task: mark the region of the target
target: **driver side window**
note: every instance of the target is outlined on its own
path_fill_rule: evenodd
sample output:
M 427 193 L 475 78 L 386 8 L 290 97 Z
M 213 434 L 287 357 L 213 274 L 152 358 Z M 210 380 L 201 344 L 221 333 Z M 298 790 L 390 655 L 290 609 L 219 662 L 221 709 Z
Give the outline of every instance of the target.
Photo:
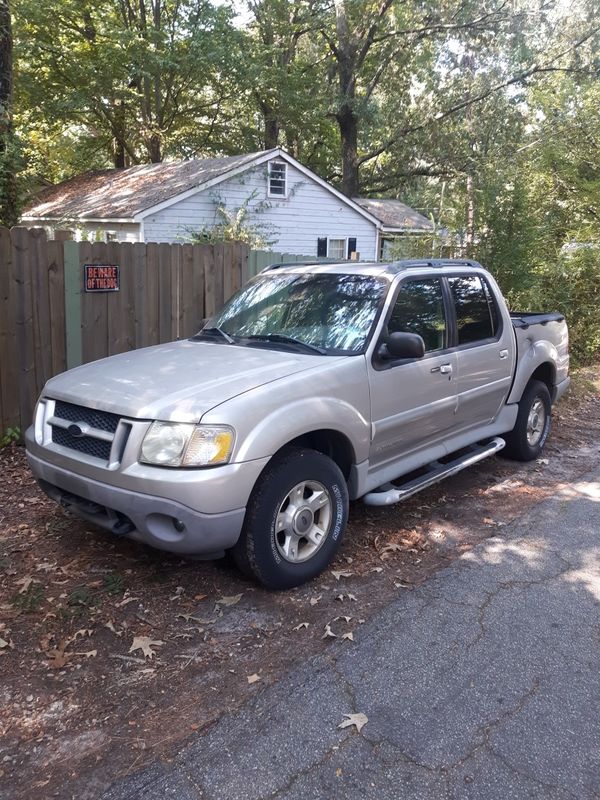
M 401 332 L 407 332 L 420 335 L 424 339 L 426 352 L 444 349 L 447 345 L 447 327 L 441 281 L 436 278 L 405 281 L 401 286 L 388 325 L 388 333 Z

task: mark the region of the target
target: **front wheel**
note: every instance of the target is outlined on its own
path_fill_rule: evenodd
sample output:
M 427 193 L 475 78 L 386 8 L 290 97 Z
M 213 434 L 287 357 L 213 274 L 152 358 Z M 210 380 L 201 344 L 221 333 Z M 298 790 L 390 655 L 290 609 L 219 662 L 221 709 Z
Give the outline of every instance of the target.
M 234 559 L 241 570 L 253 577 L 269 589 L 287 589 L 307 582 L 324 570 L 332 561 L 341 543 L 348 516 L 348 495 L 346 483 L 340 469 L 330 458 L 313 450 L 302 448 L 289 448 L 269 464 L 261 476 L 250 498 L 241 535 L 232 552 Z
M 533 460 L 541 454 L 549 433 L 551 424 L 551 399 L 547 386 L 540 381 L 532 380 L 527 386 L 519 403 L 519 409 L 515 426 L 511 432 L 505 436 L 506 447 L 500 452 L 508 457 L 524 462 Z

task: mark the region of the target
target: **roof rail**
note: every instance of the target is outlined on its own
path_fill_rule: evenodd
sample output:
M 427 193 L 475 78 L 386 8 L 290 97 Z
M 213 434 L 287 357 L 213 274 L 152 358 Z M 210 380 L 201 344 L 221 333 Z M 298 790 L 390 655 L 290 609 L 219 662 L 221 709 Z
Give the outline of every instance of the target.
M 292 267 L 301 266 L 299 267 L 310 266 L 316 266 L 329 263 L 335 263 L 332 259 L 327 261 L 299 261 L 289 262 L 275 263 L 268 265 L 261 270 L 260 273 L 281 268 Z
M 433 258 L 431 259 L 403 259 L 392 262 L 389 266 L 406 268 L 415 267 L 428 267 L 439 268 L 453 266 L 466 266 L 479 268 L 483 265 L 473 259 L 449 258 Z

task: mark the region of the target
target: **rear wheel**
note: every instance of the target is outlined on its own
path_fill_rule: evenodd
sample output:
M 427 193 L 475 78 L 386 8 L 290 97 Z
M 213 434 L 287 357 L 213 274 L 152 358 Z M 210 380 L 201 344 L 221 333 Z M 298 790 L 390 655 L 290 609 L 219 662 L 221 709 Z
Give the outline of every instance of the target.
M 240 569 L 270 589 L 287 589 L 309 581 L 327 567 L 334 557 L 341 543 L 348 516 L 348 494 L 345 480 L 338 466 L 326 456 L 313 450 L 301 448 L 289 448 L 271 462 L 264 471 L 249 500 L 242 533 L 232 552 L 234 558 Z
M 519 404 L 519 409 L 515 426 L 511 432 L 505 436 L 506 446 L 501 452 L 508 457 L 521 461 L 529 461 L 538 457 L 541 453 L 546 442 L 551 426 L 551 398 L 546 384 L 532 379 L 526 388 Z

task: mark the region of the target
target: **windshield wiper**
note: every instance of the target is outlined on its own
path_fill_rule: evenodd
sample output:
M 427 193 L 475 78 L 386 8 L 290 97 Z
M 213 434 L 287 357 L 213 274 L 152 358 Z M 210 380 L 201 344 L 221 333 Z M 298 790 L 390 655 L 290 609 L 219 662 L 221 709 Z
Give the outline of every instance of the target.
M 285 344 L 303 349 L 310 352 L 315 352 L 324 355 L 328 352 L 325 349 L 282 334 L 274 334 L 250 335 L 243 337 L 248 340 L 269 342 Z
M 236 340 L 223 330 L 219 327 L 209 327 L 203 329 L 196 334 L 193 338 L 196 339 L 205 335 L 218 335 L 230 344 L 234 344 Z

